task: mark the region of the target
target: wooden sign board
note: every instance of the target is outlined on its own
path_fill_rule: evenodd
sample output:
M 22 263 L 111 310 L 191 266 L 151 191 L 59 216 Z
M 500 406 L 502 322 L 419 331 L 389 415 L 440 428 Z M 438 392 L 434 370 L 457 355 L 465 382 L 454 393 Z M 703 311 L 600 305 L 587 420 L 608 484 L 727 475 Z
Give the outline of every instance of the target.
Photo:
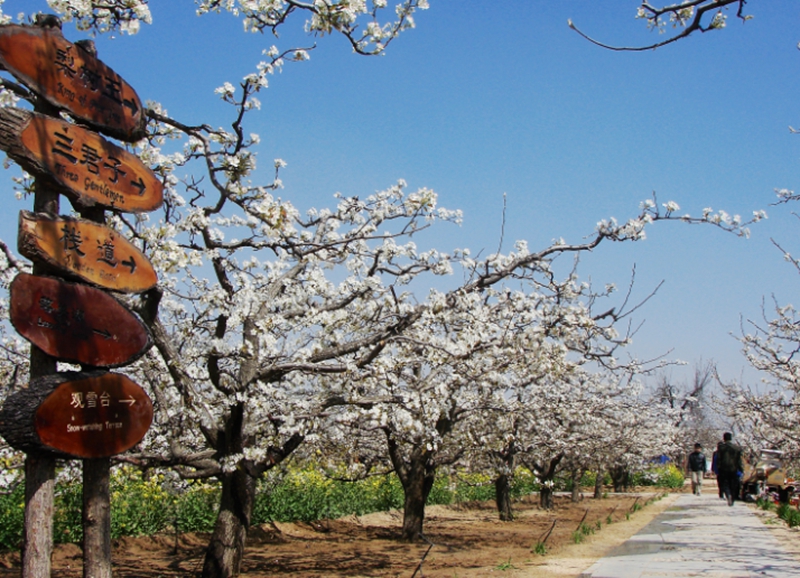
M 56 107 L 65 109 L 97 130 L 124 141 L 134 142 L 143 138 L 146 134 L 145 130 L 146 118 L 139 97 L 130 85 L 104 63 L 78 45 L 73 44 L 64 38 L 59 29 L 16 25 L 0 25 L 0 63 L 17 79 Z
M 83 458 L 109 457 L 126 451 L 142 440 L 151 425 L 153 414 L 152 402 L 142 388 L 122 374 L 108 373 L 99 377 L 66 382 L 56 388 L 41 404 L 35 414 L 35 429 L 42 443 L 70 455 Z
M 142 439 L 151 425 L 153 414 L 152 402 L 144 391 L 126 376 L 102 371 L 70 372 L 53 374 L 34 379 L 28 386 L 16 390 L 7 397 L 0 412 L 0 433 L 11 446 L 21 451 L 51 454 L 57 457 L 74 457 L 87 458 L 108 457 L 128 450 Z
M 20 273 L 12 282 L 10 288 L 10 315 L 12 324 L 18 333 L 49 355 L 64 361 L 99 367 L 114 367 L 129 364 L 144 354 L 151 344 L 149 333 L 143 323 L 128 309 L 108 294 L 90 286 L 65 282 L 55 278 L 36 276 Z
M 95 285 L 120 292 L 136 293 L 148 290 L 157 284 L 157 275 L 149 261 L 135 246 L 117 232 L 103 225 L 89 221 L 65 217 L 58 218 L 21 210 L 19 218 L 18 248 L 21 254 L 32 260 L 46 263 Z
M 163 201 L 163 187 L 157 176 L 135 156 L 93 132 L 62 120 L 14 108 L 1 108 L 0 113 L 0 147 L 15 161 L 36 176 L 44 174 L 53 180 L 81 205 L 90 206 L 97 204 L 120 211 L 134 213 L 152 211 L 160 207 Z

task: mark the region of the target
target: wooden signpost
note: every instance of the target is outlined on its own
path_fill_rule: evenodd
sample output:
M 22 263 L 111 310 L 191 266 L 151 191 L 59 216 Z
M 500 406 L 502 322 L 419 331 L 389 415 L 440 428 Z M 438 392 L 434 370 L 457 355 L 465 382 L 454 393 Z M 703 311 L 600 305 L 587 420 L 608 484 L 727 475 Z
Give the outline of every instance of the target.
M 120 234 L 105 226 L 91 221 L 64 217 L 58 218 L 26 211 L 21 211 L 19 219 L 18 249 L 22 255 L 32 260 L 41 261 L 67 274 L 74 275 L 91 284 L 116 291 L 138 293 L 151 289 L 158 282 L 155 270 L 141 251 Z
M 63 282 L 56 278 L 19 274 L 12 282 L 10 288 L 11 299 L 10 314 L 12 325 L 24 337 L 48 354 L 62 360 L 98 367 L 115 367 L 128 364 L 139 358 L 151 345 L 149 334 L 142 322 L 124 306 L 105 292 L 86 285 Z
M 127 377 L 99 370 L 91 373 L 57 373 L 57 360 L 97 367 L 117 367 L 133 363 L 151 346 L 150 335 L 141 320 L 110 295 L 97 288 L 43 275 L 58 272 L 106 289 L 132 293 L 149 290 L 158 282 L 152 267 L 140 250 L 103 224 L 105 209 L 135 213 L 154 210 L 162 204 L 162 183 L 138 158 L 93 132 L 57 117 L 59 110 L 68 112 L 76 121 L 127 143 L 145 138 L 146 115 L 133 88 L 100 60 L 88 43 L 71 43 L 64 38 L 57 17 L 38 15 L 35 26 L 0 25 L 0 66 L 37 95 L 35 112 L 10 107 L 0 109 L 0 149 L 35 177 L 34 213 L 21 212 L 18 250 L 33 261 L 33 275 L 19 274 L 11 284 L 11 321 L 16 330 L 32 343 L 30 384 L 8 396 L 0 413 L 0 434 L 15 448 L 26 451 L 26 501 L 22 559 L 22 578 L 50 575 L 55 457 L 83 458 L 84 577 L 111 578 L 109 457 L 130 449 L 142 440 L 152 421 L 153 407 L 145 392 Z M 59 216 L 58 193 L 66 194 L 83 216 L 91 215 L 92 221 Z
M 61 373 L 35 379 L 29 386 L 9 396 L 0 413 L 6 440 L 11 444 L 26 451 L 51 452 L 60 457 L 103 458 L 122 453 L 141 441 L 152 422 L 153 408 L 150 399 L 138 385 L 122 374 L 95 371 L 90 373 Z
M 35 417 L 35 429 L 42 443 L 70 455 L 85 458 L 95 458 L 108 457 L 125 452 L 141 441 L 151 424 L 153 415 L 152 403 L 142 388 L 122 374 L 107 373 L 98 377 L 68 382 L 59 386 L 38 407 Z
M 144 137 L 146 120 L 140 100 L 133 88 L 111 69 L 80 45 L 74 44 L 65 39 L 59 28 L 12 25 L 0 26 L 0 64 L 21 82 L 58 108 L 64 109 L 88 123 L 98 130 L 123 141 L 134 142 Z
M 132 213 L 152 211 L 161 206 L 163 199 L 162 184 L 153 172 L 135 156 L 97 134 L 65 121 L 10 107 L 0 109 L 0 147 L 14 160 L 30 173 L 47 175 L 74 200 L 80 205 L 86 207 L 97 205 Z

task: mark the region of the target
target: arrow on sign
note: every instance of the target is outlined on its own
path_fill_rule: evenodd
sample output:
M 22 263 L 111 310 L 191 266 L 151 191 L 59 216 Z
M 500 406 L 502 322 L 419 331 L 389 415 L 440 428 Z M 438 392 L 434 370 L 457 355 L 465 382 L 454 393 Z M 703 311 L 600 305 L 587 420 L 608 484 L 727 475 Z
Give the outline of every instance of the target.
M 136 188 L 139 189 L 139 196 L 143 196 L 145 192 L 146 188 L 146 186 L 142 178 L 143 177 L 139 177 L 138 182 L 132 181 L 131 180 L 131 185 Z
M 93 333 L 94 333 L 101 336 L 107 340 L 111 339 L 113 337 L 111 333 L 106 330 L 104 330 L 92 329 Z
M 123 102 L 123 106 L 124 106 L 128 107 L 131 111 L 131 113 L 134 117 L 137 113 L 138 111 L 138 106 L 137 106 L 135 101 L 131 99 L 124 99 Z
M 131 256 L 127 261 L 125 260 L 121 261 L 122 264 L 130 268 L 131 275 L 135 272 L 136 268 L 136 263 L 133 256 Z
M 136 399 L 131 396 L 127 399 L 123 399 L 119 400 L 120 403 L 124 403 L 129 405 L 129 407 L 130 407 L 135 404 L 136 404 Z

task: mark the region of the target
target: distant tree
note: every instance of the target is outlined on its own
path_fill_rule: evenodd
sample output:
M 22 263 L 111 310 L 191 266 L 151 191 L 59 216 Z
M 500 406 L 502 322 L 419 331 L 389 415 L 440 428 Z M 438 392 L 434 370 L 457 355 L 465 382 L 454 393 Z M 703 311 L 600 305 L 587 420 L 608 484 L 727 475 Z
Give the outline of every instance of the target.
M 677 428 L 679 437 L 676 441 L 679 445 L 677 452 L 673 457 L 677 463 L 681 463 L 695 443 L 699 443 L 706 449 L 713 449 L 721 438 L 720 421 L 711 404 L 711 396 L 717 370 L 713 361 L 698 361 L 695 365 L 691 382 L 676 383 L 669 374 L 663 371 L 657 375 L 655 387 L 651 394 L 652 402 L 661 404 L 670 409 L 675 420 L 673 425 Z

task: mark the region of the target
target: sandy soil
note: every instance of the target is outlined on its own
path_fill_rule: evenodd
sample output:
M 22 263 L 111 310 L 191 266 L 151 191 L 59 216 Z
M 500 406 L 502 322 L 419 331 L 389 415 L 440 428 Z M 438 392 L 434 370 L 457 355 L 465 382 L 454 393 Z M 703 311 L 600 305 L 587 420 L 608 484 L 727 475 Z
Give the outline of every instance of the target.
M 574 504 L 559 495 L 554 511 L 539 510 L 535 496 L 515 504 L 517 519 L 512 522 L 499 522 L 493 503 L 475 503 L 450 507 L 436 506 L 427 508 L 426 534 L 431 543 L 405 544 L 397 540 L 401 518 L 398 512 L 380 513 L 309 524 L 302 523 L 265 525 L 252 529 L 243 565 L 243 575 L 255 577 L 290 576 L 303 577 L 410 577 L 414 575 L 422 577 L 462 578 L 494 575 L 512 578 L 566 577 L 578 575 L 600 557 L 635 533 L 675 500 L 674 494 L 648 504 L 634 512 L 634 504 L 642 505 L 660 494 L 645 492 L 621 495 L 610 494 L 601 500 L 586 499 Z M 148 578 L 195 575 L 201 568 L 206 536 L 190 534 L 179 536 L 177 552 L 175 536 L 164 535 L 142 538 L 123 538 L 114 542 L 113 561 L 115 578 Z M 59 545 L 54 554 L 53 577 L 82 577 L 82 552 L 77 545 Z M 19 576 L 19 555 L 15 553 L 0 554 L 0 577 Z M 574 543 L 573 535 L 584 516 L 586 524 L 596 529 L 579 544 Z M 543 556 L 532 551 L 532 547 L 546 536 L 555 521 L 555 526 L 545 542 L 547 553 Z

